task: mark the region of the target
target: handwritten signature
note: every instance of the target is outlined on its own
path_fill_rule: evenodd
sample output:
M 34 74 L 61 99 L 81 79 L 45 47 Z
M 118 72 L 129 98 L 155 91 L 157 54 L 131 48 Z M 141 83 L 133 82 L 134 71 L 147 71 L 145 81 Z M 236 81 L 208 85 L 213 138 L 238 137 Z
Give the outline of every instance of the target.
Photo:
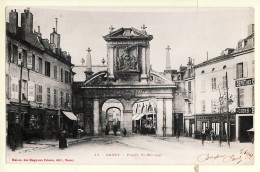
M 214 161 L 218 159 L 222 160 L 222 162 L 227 163 L 233 162 L 237 164 L 240 164 L 242 161 L 247 160 L 252 160 L 254 155 L 253 153 L 249 152 L 249 151 L 244 149 L 240 149 L 240 152 L 237 154 L 220 154 L 212 155 L 208 153 L 198 155 L 197 157 L 197 161 L 202 162 L 208 161 L 210 160 Z

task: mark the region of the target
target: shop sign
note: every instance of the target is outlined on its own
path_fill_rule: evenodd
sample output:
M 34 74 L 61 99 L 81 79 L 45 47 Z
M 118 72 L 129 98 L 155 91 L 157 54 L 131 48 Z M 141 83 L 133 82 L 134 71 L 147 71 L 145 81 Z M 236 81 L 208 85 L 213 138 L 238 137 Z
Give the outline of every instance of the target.
M 249 85 L 254 85 L 254 78 L 250 78 L 250 79 L 239 80 L 235 81 L 236 88 L 237 87 L 239 87 Z
M 28 84 L 28 101 L 34 101 L 35 99 L 35 83 L 31 81 L 29 81 Z
M 27 59 L 27 68 L 31 70 L 32 68 L 32 52 L 28 52 Z
M 239 114 L 254 114 L 254 108 L 253 107 L 251 108 L 236 108 L 236 113 Z
M 53 110 L 46 110 L 46 114 L 49 115 L 58 115 L 58 112 Z

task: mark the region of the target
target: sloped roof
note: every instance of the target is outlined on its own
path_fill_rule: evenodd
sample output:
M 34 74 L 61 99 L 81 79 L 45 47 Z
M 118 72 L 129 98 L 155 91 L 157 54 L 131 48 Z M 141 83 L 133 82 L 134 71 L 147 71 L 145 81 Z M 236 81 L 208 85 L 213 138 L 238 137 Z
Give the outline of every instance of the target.
M 78 65 L 73 67 L 73 72 L 77 73 L 74 76 L 74 81 L 77 82 L 81 82 L 85 81 L 86 77 L 84 71 L 86 70 L 86 66 Z M 92 68 L 93 74 L 97 73 L 101 71 L 105 71 L 107 70 L 107 66 L 99 65 L 92 65 Z

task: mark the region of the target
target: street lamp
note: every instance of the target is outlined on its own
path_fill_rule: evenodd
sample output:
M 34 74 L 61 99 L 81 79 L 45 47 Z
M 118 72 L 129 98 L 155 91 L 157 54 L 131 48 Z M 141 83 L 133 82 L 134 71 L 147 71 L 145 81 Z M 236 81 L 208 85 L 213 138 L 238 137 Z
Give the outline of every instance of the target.
M 19 119 L 18 121 L 19 129 L 20 131 L 22 129 L 21 124 L 21 116 L 22 118 L 21 111 L 21 106 L 22 90 L 22 74 L 23 62 L 23 58 L 22 51 L 19 51 L 18 64 L 19 67 L 20 65 L 20 73 L 19 88 L 19 115 L 18 119 Z M 22 147 L 22 142 L 21 135 L 17 136 L 19 137 L 19 143 Z M 21 134 L 22 134 L 21 131 L 18 132 Z
M 230 148 L 230 138 L 229 137 L 230 133 L 229 118 L 229 101 L 228 86 L 228 75 L 226 71 L 226 77 L 225 75 L 226 81 L 226 90 L 227 96 L 226 94 L 227 100 L 226 99 L 227 113 L 227 139 L 228 145 Z

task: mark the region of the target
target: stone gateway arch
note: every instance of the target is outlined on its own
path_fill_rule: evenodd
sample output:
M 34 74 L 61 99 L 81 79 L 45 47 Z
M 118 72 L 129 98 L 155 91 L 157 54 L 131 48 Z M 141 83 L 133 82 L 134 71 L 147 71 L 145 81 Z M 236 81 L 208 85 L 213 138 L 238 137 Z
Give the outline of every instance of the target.
M 102 108 L 104 103 L 111 99 L 115 99 L 122 104 L 122 108 L 120 124 L 120 130 L 126 129 L 128 133 L 136 132 L 134 128 L 141 127 L 144 125 L 148 125 L 148 120 L 153 121 L 155 134 L 159 136 L 173 136 L 173 107 L 174 101 L 173 96 L 176 85 L 172 80 L 166 77 L 163 73 L 157 72 L 151 69 L 150 60 L 150 46 L 149 42 L 153 39 L 153 36 L 148 34 L 145 29 L 147 27 L 142 27 L 142 31 L 132 28 L 121 28 L 111 32 L 107 35 L 103 37 L 107 44 L 107 69 L 94 73 L 91 68 L 91 58 L 90 51 L 88 50 L 86 70 L 85 73 L 87 79 L 83 82 L 75 83 L 73 87 L 73 106 L 75 113 L 80 113 L 84 114 L 84 129 L 86 133 L 93 135 L 100 135 L 104 134 L 106 124 L 104 123 L 107 121 L 102 114 Z M 156 107 L 152 109 L 156 114 L 151 115 L 149 107 L 149 103 L 139 103 L 143 101 L 146 102 L 151 102 Z M 139 102 L 137 106 L 144 109 L 137 114 L 137 110 L 132 108 Z M 138 120 L 141 122 L 136 122 Z

